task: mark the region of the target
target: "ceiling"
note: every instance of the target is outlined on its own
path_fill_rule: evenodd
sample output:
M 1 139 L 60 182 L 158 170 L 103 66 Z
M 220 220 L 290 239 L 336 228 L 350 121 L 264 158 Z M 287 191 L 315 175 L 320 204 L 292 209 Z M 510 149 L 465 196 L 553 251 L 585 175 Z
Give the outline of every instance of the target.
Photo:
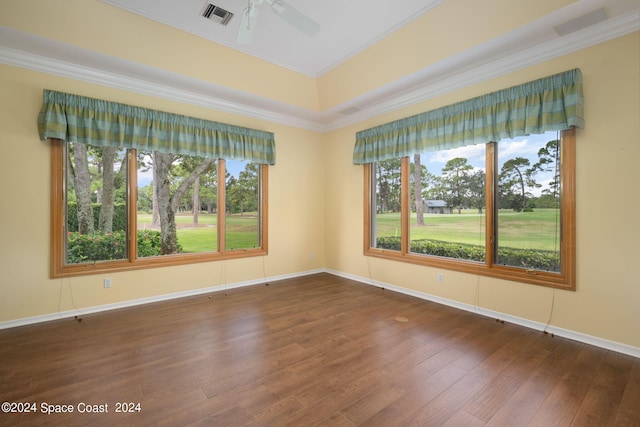
M 107 3 L 241 51 L 308 76 L 317 77 L 414 19 L 444 2 L 446 0 L 404 0 L 400 1 L 378 0 L 289 0 L 285 2 L 318 23 L 321 29 L 310 37 L 285 21 L 272 10 L 268 0 L 256 6 L 257 12 L 253 40 L 249 45 L 239 45 L 236 41 L 243 11 L 247 6 L 247 0 L 101 0 Z M 202 11 L 209 3 L 235 14 L 226 25 L 220 24 L 218 19 L 210 20 L 202 17 Z
M 129 91 L 319 132 L 334 130 L 540 63 L 640 30 L 640 0 L 576 0 L 568 6 L 469 48 L 323 111 L 314 111 L 214 83 L 175 73 L 138 62 L 75 46 L 5 26 L 0 26 L 0 63 Z M 200 16 L 207 0 L 100 0 L 106 3 L 186 31 L 298 72 L 317 77 L 418 17 L 452 0 L 404 0 L 400 1 L 364 0 L 285 0 L 291 5 L 320 24 L 321 30 L 311 38 L 273 14 L 268 3 L 262 3 L 253 41 L 250 45 L 237 45 L 236 37 L 245 0 L 210 0 L 216 5 L 236 14 L 225 27 Z

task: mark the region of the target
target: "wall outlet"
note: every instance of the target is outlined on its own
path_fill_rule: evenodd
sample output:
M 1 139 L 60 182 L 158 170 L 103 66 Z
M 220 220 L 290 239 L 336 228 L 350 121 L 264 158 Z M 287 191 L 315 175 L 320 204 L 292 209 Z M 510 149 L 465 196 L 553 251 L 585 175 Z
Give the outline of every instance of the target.
M 104 288 L 111 288 L 112 284 L 112 279 L 110 278 L 105 278 L 103 284 Z
M 438 273 L 437 276 L 437 282 L 442 283 L 444 282 L 444 275 L 442 273 Z

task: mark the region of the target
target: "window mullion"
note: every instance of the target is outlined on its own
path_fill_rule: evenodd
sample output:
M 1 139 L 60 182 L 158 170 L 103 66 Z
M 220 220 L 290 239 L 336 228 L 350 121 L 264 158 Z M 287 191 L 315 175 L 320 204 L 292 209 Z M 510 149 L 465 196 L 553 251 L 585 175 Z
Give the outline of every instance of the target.
M 260 171 L 259 186 L 260 201 L 259 214 L 260 218 L 259 227 L 259 241 L 261 249 L 266 252 L 268 251 L 268 229 L 268 166 L 262 163 L 259 167 Z
M 486 147 L 486 157 L 485 198 L 486 226 L 486 241 L 485 252 L 486 260 L 485 262 L 487 266 L 493 265 L 495 258 L 497 243 L 496 227 L 497 205 L 497 174 L 494 167 L 497 163 L 496 155 L 497 151 L 495 142 L 489 142 Z
M 51 147 L 51 185 L 50 189 L 51 193 L 50 207 L 51 213 L 50 250 L 51 250 L 50 269 L 51 277 L 57 277 L 62 273 L 66 256 L 66 247 L 64 235 L 66 231 L 65 183 L 67 148 L 66 144 L 62 140 L 56 139 L 50 139 Z
M 575 247 L 576 233 L 576 155 L 575 151 L 576 135 L 576 128 L 571 128 L 562 132 L 560 145 L 561 151 L 560 158 L 561 166 L 560 170 L 561 176 L 561 195 L 560 199 L 561 207 L 560 212 L 561 226 L 561 273 L 567 282 L 575 288 L 575 265 L 576 261 L 575 257 L 576 251 Z
M 401 238 L 401 252 L 403 255 L 409 253 L 410 249 L 409 239 L 410 239 L 410 163 L 409 157 L 403 157 L 401 161 Z
M 137 241 L 137 217 L 138 197 L 137 174 L 137 151 L 134 149 L 128 149 L 127 154 L 127 205 L 128 223 L 126 228 L 127 232 L 128 254 L 129 262 L 134 262 L 138 258 Z
M 372 247 L 372 234 L 375 229 L 375 217 L 371 214 L 374 212 L 373 201 L 375 200 L 374 189 L 375 187 L 373 179 L 374 175 L 375 167 L 374 163 L 369 163 L 364 165 L 364 192 L 363 196 L 364 204 L 364 221 L 363 236 L 364 238 L 363 253 L 367 253 Z
M 219 159 L 217 171 L 218 175 L 218 184 L 217 189 L 218 193 L 217 208 L 217 240 L 218 250 L 221 254 L 226 251 L 226 176 L 226 163 L 224 159 Z

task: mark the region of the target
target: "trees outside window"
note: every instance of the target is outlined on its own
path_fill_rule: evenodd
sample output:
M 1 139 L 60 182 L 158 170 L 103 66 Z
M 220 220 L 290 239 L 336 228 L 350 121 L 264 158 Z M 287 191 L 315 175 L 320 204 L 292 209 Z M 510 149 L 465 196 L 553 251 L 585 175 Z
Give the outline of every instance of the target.
M 266 204 L 267 166 L 254 163 L 171 154 L 166 152 L 126 150 L 53 140 L 52 148 L 52 276 L 60 277 L 107 271 L 152 267 L 158 265 L 171 265 L 266 254 Z
M 98 261 L 126 259 L 129 254 L 126 243 L 127 225 L 126 216 L 127 158 L 125 150 L 117 150 L 112 147 L 95 147 L 84 144 L 68 143 L 64 154 L 65 169 L 64 182 L 66 207 L 66 232 L 65 237 L 66 257 L 65 262 L 70 264 L 91 263 Z
M 371 228 L 371 240 L 374 247 L 378 247 L 378 244 L 382 245 L 385 249 L 400 250 L 399 241 L 401 230 L 401 163 L 400 159 L 393 159 L 393 160 L 377 162 L 371 166 L 371 179 L 370 183 L 373 193 L 372 197 L 371 214 L 367 219 L 370 220 Z M 398 243 L 394 246 L 390 244 L 391 241 Z
M 422 223 L 410 213 L 409 240 L 409 251 L 416 254 L 446 256 L 451 258 L 484 261 L 482 250 L 457 250 L 460 245 L 470 248 L 485 244 L 485 217 L 480 203 L 484 203 L 485 146 L 470 146 L 445 151 L 420 153 L 413 156 L 412 169 L 417 167 L 417 159 L 423 169 L 422 175 L 427 174 L 432 178 L 420 185 L 425 213 Z M 415 182 L 410 182 L 411 188 L 418 192 Z M 454 245 L 454 250 L 447 249 Z
M 260 189 L 259 181 L 260 181 L 259 165 L 235 160 L 226 162 L 226 170 L 225 189 L 226 199 L 225 226 L 226 246 L 227 250 L 256 248 L 260 246 Z
M 574 129 L 440 151 L 417 153 L 409 157 L 374 163 L 365 167 L 366 187 L 365 196 L 365 254 L 443 268 L 549 286 L 571 289 L 575 288 L 575 133 Z M 389 185 L 386 176 L 387 164 L 397 163 L 395 185 Z M 400 211 L 380 209 L 397 199 Z M 380 223 L 395 224 L 396 234 L 382 227 Z

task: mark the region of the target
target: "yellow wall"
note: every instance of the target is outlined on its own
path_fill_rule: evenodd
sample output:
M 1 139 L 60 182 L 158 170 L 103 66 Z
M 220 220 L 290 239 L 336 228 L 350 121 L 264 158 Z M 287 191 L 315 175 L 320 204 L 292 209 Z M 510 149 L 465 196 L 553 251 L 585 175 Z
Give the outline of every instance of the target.
M 636 185 L 640 180 L 640 32 L 590 48 L 332 132 L 322 134 L 31 71 L 0 65 L 0 148 L 0 197 L 3 202 L 0 219 L 0 322 L 132 300 L 326 268 L 473 305 L 541 323 L 548 321 L 554 297 L 551 325 L 640 348 L 640 281 L 633 269 L 640 259 L 640 191 Z M 446 271 L 444 284 L 436 284 L 437 269 L 364 257 L 362 218 L 363 171 L 351 163 L 355 132 L 368 127 L 576 67 L 583 69 L 586 129 L 578 131 L 577 168 L 577 292 L 570 292 Z M 47 143 L 39 141 L 36 125 L 43 87 L 270 131 L 276 134 L 277 164 L 269 169 L 269 255 L 265 257 L 109 274 L 114 284 L 110 290 L 102 289 L 102 276 L 49 280 L 49 151 Z M 99 1 L 69 0 L 58 2 L 28 0 L 4 0 L 0 2 L 0 24 L 188 75 L 309 109 L 319 109 L 318 87 L 324 109 L 430 64 L 406 59 L 422 47 L 394 52 L 388 40 L 317 81 L 288 71 L 111 7 Z M 177 49 L 183 43 L 213 50 L 227 61 L 215 68 L 210 59 Z M 159 51 L 142 40 L 125 38 L 142 25 L 143 33 L 177 48 Z M 406 66 L 394 70 L 376 68 L 378 54 L 393 53 L 398 61 L 408 61 Z M 425 29 L 412 25 L 393 37 L 402 38 Z M 540 14 L 556 7 L 552 1 L 537 2 Z M 119 22 L 118 32 L 108 26 L 107 22 Z M 58 8 L 70 13 L 73 19 L 64 18 Z M 448 0 L 442 7 L 451 7 L 457 0 Z M 364 72 L 368 79 L 353 79 Z M 483 37 L 493 35 L 488 28 Z M 501 21 L 495 25 L 512 25 Z M 243 72 L 236 72 L 239 63 Z
M 640 280 L 634 268 L 640 261 L 640 166 L 640 34 L 636 33 L 517 72 L 381 117 L 327 135 L 326 177 L 327 205 L 331 200 L 332 210 L 326 212 L 327 248 L 327 268 L 348 274 L 375 280 L 471 305 L 475 305 L 477 292 L 481 307 L 540 323 L 548 322 L 554 294 L 555 301 L 551 325 L 640 348 Z M 564 291 L 396 262 L 369 258 L 362 255 L 363 228 L 363 175 L 362 166 L 352 165 L 351 158 L 355 132 L 396 118 L 410 115 L 576 67 L 582 68 L 584 83 L 586 128 L 577 133 L 577 292 Z M 436 275 L 439 271 L 445 274 L 445 284 L 436 283 Z
M 0 65 L 0 130 L 0 145 L 3 154 L 0 158 L 0 192 L 3 202 L 0 225 L 0 235 L 3 243 L 0 247 L 0 322 L 60 312 L 77 308 L 92 307 L 196 289 L 309 271 L 324 267 L 325 237 L 322 195 L 325 191 L 323 161 L 325 150 L 321 134 L 199 108 L 16 68 Z M 103 275 L 53 280 L 49 279 L 49 149 L 47 143 L 39 141 L 36 124 L 43 88 L 47 88 L 152 108 L 274 132 L 276 137 L 277 164 L 269 169 L 269 255 L 265 257 L 109 274 L 113 281 L 112 289 L 105 290 L 102 286 Z M 314 159 L 306 163 L 302 159 Z

